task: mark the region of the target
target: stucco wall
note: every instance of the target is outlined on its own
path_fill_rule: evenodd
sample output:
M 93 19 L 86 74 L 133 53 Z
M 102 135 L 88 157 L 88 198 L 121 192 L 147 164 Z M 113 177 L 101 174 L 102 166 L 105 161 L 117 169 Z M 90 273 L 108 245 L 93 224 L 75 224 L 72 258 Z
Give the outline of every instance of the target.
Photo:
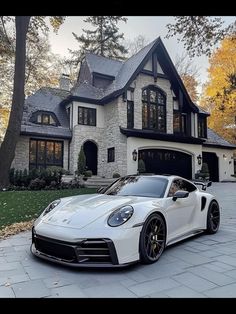
M 219 148 L 209 147 L 203 146 L 202 151 L 205 152 L 209 152 L 216 153 L 219 163 L 219 181 L 235 181 L 235 178 L 230 175 L 234 173 L 234 161 L 232 157 L 233 157 L 233 150 L 223 149 Z

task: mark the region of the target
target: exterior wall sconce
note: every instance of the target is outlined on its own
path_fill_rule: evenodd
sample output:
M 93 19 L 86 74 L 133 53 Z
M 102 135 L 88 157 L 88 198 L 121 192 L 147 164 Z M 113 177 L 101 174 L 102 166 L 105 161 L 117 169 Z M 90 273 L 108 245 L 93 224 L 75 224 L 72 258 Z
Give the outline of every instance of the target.
M 229 163 L 230 164 L 233 162 L 230 160 Z
M 224 153 L 223 155 L 223 159 L 226 160 L 227 158 L 227 157 Z
M 202 161 L 202 156 L 200 154 L 197 156 L 198 164 L 201 165 Z
M 138 154 L 135 148 L 134 151 L 132 153 L 133 160 L 136 161 L 137 160 L 137 156 Z

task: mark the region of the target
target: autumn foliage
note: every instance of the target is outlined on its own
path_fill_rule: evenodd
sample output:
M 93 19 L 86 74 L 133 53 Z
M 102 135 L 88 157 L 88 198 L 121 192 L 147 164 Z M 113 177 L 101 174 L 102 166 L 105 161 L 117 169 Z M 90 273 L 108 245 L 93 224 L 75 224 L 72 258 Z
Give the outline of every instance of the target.
M 229 141 L 236 144 L 236 36 L 232 36 L 223 40 L 220 46 L 213 54 L 209 61 L 210 65 L 208 70 L 209 76 L 208 81 L 205 86 L 203 96 L 201 100 L 201 106 L 211 113 L 211 115 L 208 119 L 208 126 Z

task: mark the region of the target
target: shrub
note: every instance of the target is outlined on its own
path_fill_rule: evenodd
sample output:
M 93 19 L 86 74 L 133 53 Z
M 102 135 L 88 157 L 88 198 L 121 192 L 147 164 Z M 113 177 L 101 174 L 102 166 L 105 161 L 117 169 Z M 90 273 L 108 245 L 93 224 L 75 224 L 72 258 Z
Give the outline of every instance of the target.
M 84 174 L 84 173 L 86 166 L 86 157 L 84 153 L 83 147 L 82 145 L 78 156 L 77 170 L 77 174 L 79 175 Z
M 9 172 L 9 180 L 11 185 L 12 185 L 16 182 L 14 180 L 15 178 L 15 168 L 11 168 Z
M 141 159 L 139 159 L 138 162 L 138 173 L 145 173 L 146 171 L 145 162 Z
M 46 183 L 46 185 L 50 185 L 52 181 L 56 182 L 56 185 L 60 185 L 62 176 L 64 174 L 65 170 L 63 168 L 55 166 L 50 166 L 52 167 L 47 167 L 47 168 L 42 170 L 40 174 L 40 178 L 44 180 Z
M 45 180 L 37 178 L 33 180 L 32 179 L 29 185 L 29 189 L 32 190 L 39 190 L 45 188 L 46 184 Z
M 120 174 L 116 172 L 112 174 L 114 175 L 111 177 L 115 178 L 119 178 L 120 176 Z
M 93 174 L 91 170 L 88 170 L 84 172 L 84 176 L 87 177 L 91 177 Z

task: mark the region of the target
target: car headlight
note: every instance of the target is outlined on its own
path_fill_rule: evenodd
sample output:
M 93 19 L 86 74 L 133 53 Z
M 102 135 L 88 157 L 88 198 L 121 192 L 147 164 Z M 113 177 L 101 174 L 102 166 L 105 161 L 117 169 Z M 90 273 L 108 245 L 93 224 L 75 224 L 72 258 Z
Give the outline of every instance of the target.
M 112 227 L 114 227 L 119 226 L 123 224 L 130 219 L 133 214 L 134 210 L 132 206 L 128 205 L 127 205 L 115 211 L 109 216 L 108 221 L 108 225 Z
M 58 200 L 56 200 L 50 203 L 46 208 L 43 213 L 43 216 L 47 214 L 48 213 L 58 205 L 61 201 L 59 198 Z

